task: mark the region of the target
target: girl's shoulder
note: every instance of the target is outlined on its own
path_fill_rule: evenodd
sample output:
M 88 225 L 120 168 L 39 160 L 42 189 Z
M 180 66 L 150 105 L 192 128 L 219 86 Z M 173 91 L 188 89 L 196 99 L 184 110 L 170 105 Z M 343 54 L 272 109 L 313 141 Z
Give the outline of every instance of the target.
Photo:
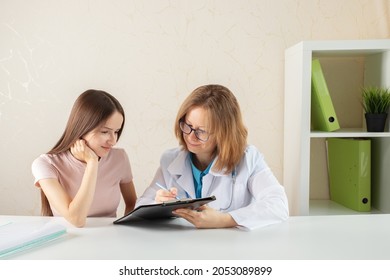
M 53 171 L 58 170 L 64 170 L 68 168 L 69 166 L 73 165 L 73 163 L 66 152 L 58 154 L 42 154 L 35 159 L 32 163 L 32 167 L 33 173 L 36 172 L 46 171 L 51 170 Z
M 49 154 L 47 153 L 39 155 L 33 162 L 33 164 L 53 164 L 57 162 L 62 161 L 67 158 L 68 158 L 68 156 L 66 152 L 58 154 Z

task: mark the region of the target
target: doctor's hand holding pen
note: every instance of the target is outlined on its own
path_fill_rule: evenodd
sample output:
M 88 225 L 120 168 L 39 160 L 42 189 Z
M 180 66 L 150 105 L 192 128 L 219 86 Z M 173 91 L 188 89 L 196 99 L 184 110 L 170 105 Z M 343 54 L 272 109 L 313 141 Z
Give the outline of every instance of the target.
M 169 190 L 165 187 L 158 183 L 155 184 L 161 189 L 156 192 L 155 201 L 159 203 L 169 201 L 175 200 L 179 200 L 180 199 L 177 195 L 178 191 L 177 192 L 177 188 L 170 188 Z

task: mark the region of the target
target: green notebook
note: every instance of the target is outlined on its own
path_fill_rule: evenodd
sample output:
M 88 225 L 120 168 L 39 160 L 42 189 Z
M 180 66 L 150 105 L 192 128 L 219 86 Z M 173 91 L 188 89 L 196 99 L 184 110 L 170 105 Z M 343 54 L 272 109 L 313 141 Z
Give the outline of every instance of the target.
M 312 127 L 314 130 L 327 131 L 334 131 L 340 129 L 340 127 L 332 101 L 320 63 L 318 59 L 314 59 L 312 62 L 311 90 L 311 117 Z
M 367 139 L 353 139 L 327 138 L 328 162 L 330 195 L 330 199 L 353 210 L 364 212 L 371 210 L 371 141 Z

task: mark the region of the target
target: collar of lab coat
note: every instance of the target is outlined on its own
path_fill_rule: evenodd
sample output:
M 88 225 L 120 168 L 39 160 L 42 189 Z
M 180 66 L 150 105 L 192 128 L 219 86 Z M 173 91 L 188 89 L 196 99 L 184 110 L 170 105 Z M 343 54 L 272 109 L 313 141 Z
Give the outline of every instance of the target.
M 182 148 L 178 154 L 172 162 L 168 166 L 167 170 L 172 176 L 176 178 L 176 181 L 182 189 L 183 188 L 193 199 L 195 196 L 194 184 L 193 179 L 190 158 L 190 153 Z M 209 174 L 215 176 L 226 176 L 222 171 L 216 172 L 212 170 L 217 159 L 216 157 L 210 169 Z

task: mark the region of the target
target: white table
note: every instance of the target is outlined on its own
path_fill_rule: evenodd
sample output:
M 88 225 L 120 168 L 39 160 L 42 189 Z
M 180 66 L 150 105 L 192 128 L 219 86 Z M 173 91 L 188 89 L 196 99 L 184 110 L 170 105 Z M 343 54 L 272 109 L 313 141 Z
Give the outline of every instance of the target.
M 43 260 L 55 259 L 60 260 L 80 259 L 99 260 L 107 259 L 116 260 L 148 260 L 159 259 L 163 260 L 182 259 L 192 260 L 199 259 L 222 260 L 232 259 L 299 260 L 314 259 L 318 260 L 331 259 L 355 259 L 390 259 L 390 214 L 372 214 L 370 215 L 313 216 L 300 216 L 292 217 L 286 222 L 247 232 L 236 229 L 196 229 L 182 219 L 176 219 L 169 221 L 132 226 L 126 225 L 113 225 L 113 218 L 89 218 L 85 228 L 76 228 L 70 225 L 62 218 L 31 216 L 0 216 L 0 220 L 19 221 L 28 221 L 50 219 L 67 226 L 67 234 L 56 240 L 42 246 L 9 256 L 8 259 Z

